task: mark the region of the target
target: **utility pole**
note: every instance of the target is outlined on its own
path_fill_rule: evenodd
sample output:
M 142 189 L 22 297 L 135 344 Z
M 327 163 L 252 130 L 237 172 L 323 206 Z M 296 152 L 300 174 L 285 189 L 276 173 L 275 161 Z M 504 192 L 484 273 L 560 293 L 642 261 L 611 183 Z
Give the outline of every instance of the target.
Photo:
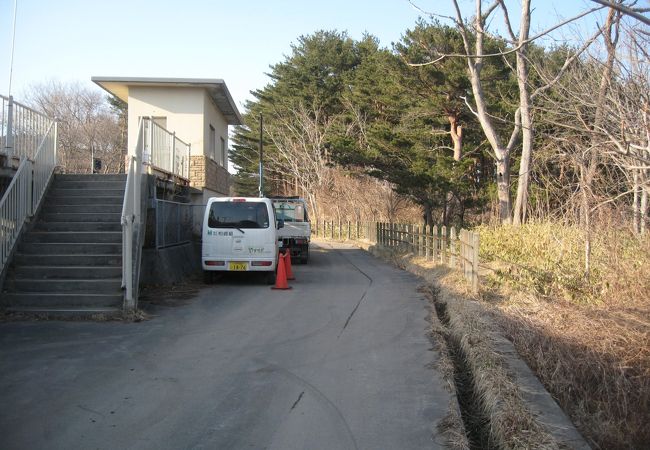
M 263 117 L 260 113 L 260 127 L 259 150 L 259 197 L 264 197 L 264 192 L 263 169 Z
M 6 156 L 5 165 L 9 167 L 11 164 L 11 159 L 14 153 L 14 140 L 13 117 L 13 106 L 14 108 L 12 93 L 11 91 L 12 87 L 13 63 L 14 58 L 15 42 L 16 21 L 17 13 L 17 0 L 14 0 L 14 8 L 12 32 L 11 50 L 10 61 L 9 75 L 8 98 L 7 123 L 5 147 Z

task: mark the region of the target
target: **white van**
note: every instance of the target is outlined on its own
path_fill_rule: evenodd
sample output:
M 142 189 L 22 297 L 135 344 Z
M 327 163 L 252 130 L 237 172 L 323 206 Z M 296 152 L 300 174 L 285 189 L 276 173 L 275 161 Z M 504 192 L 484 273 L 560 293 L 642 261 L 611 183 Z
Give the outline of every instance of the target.
M 208 199 L 205 212 L 202 231 L 202 266 L 207 282 L 212 282 L 216 272 L 234 271 L 265 272 L 267 282 L 274 283 L 279 249 L 277 229 L 283 227 L 282 221 L 276 222 L 272 201 L 266 198 L 217 197 Z

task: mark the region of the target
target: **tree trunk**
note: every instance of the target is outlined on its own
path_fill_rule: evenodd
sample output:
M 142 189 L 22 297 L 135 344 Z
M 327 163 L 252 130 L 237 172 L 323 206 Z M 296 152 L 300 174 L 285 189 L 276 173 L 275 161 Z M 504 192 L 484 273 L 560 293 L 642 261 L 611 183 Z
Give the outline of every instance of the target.
M 641 235 L 645 235 L 647 230 L 648 218 L 648 194 L 650 189 L 646 186 L 643 190 L 641 194 L 640 209 L 641 209 L 640 218 L 640 231 Z
M 640 233 L 640 198 L 639 194 L 640 189 L 639 182 L 639 171 L 634 169 L 633 174 L 633 202 L 632 206 L 633 212 L 633 232 L 636 234 Z
M 513 216 L 513 221 L 514 225 L 518 226 L 526 221 L 527 205 L 528 204 L 529 176 L 531 168 L 532 158 L 533 136 L 531 115 L 527 105 L 528 111 L 524 112 L 522 107 L 522 152 L 519 173 L 516 199 Z
M 426 226 L 431 226 L 433 225 L 433 221 L 432 210 L 431 206 L 427 204 L 426 203 L 423 207 L 424 211 L 424 221 Z
M 450 125 L 450 134 L 452 141 L 454 155 L 453 157 L 455 161 L 459 161 L 462 157 L 463 131 L 462 125 L 459 122 L 458 115 L 452 112 L 448 112 L 448 118 Z M 452 217 L 455 204 L 461 201 L 455 202 L 455 198 L 452 192 L 447 192 L 445 200 L 443 220 L 443 224 L 447 226 L 449 225 L 450 217 Z
M 499 205 L 499 215 L 501 223 L 506 224 L 511 224 L 511 209 L 510 184 L 510 157 L 506 152 L 501 159 L 497 160 L 496 166 L 497 174 L 497 193 Z
M 517 192 L 513 217 L 513 224 L 517 226 L 526 221 L 526 209 L 528 201 L 529 176 L 532 159 L 533 139 L 532 116 L 530 102 L 528 60 L 526 55 L 527 51 L 527 45 L 522 45 L 520 49 L 516 52 L 516 64 L 517 80 L 519 91 L 519 109 L 521 118 L 522 142 L 522 152 L 519 172 Z M 519 36 L 519 41 L 520 45 L 528 40 L 530 25 L 530 2 L 527 0 L 522 1 L 521 22 Z
M 448 118 L 450 125 L 450 133 L 452 141 L 455 161 L 460 161 L 462 154 L 463 133 L 463 129 L 456 114 L 448 114 Z
M 583 216 L 585 232 L 584 251 L 585 255 L 584 264 L 584 277 L 586 281 L 589 281 L 590 276 L 591 258 L 591 211 L 590 213 L 588 194 L 586 189 L 582 189 L 582 202 Z

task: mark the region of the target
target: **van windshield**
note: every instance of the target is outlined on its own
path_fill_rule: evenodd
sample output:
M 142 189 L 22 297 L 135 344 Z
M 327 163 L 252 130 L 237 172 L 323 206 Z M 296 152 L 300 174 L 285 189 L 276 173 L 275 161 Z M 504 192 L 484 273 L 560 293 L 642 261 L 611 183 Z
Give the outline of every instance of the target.
M 303 202 L 283 202 L 274 202 L 274 207 L 277 219 L 279 220 L 283 220 L 286 222 L 306 222 L 307 220 L 306 213 Z
M 213 202 L 210 209 L 208 220 L 208 227 L 213 228 L 267 228 L 269 227 L 269 218 L 266 204 L 261 202 Z

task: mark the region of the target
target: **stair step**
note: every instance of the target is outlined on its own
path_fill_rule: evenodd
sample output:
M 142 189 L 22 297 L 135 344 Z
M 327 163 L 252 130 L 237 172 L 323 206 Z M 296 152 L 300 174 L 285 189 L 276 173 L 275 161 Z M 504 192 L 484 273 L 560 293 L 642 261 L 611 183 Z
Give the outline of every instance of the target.
M 120 222 L 36 222 L 33 231 L 67 231 L 82 232 L 86 231 L 105 232 L 103 231 L 112 232 L 122 232 L 122 226 Z
M 50 195 L 54 197 L 74 197 L 78 196 L 89 197 L 124 197 L 124 186 L 120 189 L 95 189 L 91 188 L 75 189 L 64 189 L 52 187 L 50 190 Z
M 10 307 L 6 308 L 6 312 L 19 314 L 32 315 L 38 317 L 42 316 L 58 318 L 73 318 L 84 319 L 105 318 L 118 318 L 122 317 L 122 311 L 120 307 L 85 307 L 81 306 L 75 307 Z
M 18 266 L 13 271 L 13 278 L 17 280 L 22 279 L 36 279 L 43 280 L 47 279 L 54 280 L 87 279 L 108 279 L 122 277 L 122 270 L 120 266 L 106 267 L 68 266 L 59 266 L 29 265 L 27 266 Z
M 28 243 L 122 243 L 122 232 L 116 232 L 71 231 L 31 231 L 25 235 L 23 242 Z
M 89 267 L 121 267 L 122 261 L 121 254 L 94 255 L 84 254 L 25 254 L 19 253 L 14 256 L 14 264 L 17 270 L 22 266 L 44 265 L 45 266 L 71 266 L 75 265 Z
M 56 196 L 48 194 L 44 201 L 44 205 L 95 205 L 99 203 L 106 204 L 123 205 L 124 195 L 116 196 L 110 196 L 104 195 L 97 197 L 67 196 L 69 197 Z
M 124 190 L 125 186 L 125 181 L 118 181 L 92 180 L 84 181 L 80 180 L 78 181 L 58 180 L 58 179 L 53 182 L 52 189 L 90 189 L 94 190 L 101 189 L 103 190 L 118 189 Z
M 78 254 L 99 255 L 120 255 L 122 251 L 122 243 L 21 243 L 18 248 L 18 252 L 24 254 L 66 255 Z
M 68 293 L 91 294 L 108 294 L 112 293 L 116 294 L 121 292 L 121 278 L 103 279 L 68 279 L 64 280 L 50 279 L 6 279 L 6 291 L 12 293 L 22 292 L 23 293 Z
M 67 307 L 66 309 L 80 307 L 107 307 L 111 308 L 120 307 L 123 302 L 123 293 L 109 294 L 105 294 L 43 293 L 3 293 L 3 300 L 10 308 L 33 307 L 41 308 L 46 307 L 54 308 Z
M 41 220 L 45 222 L 120 222 L 121 218 L 121 213 L 41 213 Z
M 55 177 L 55 181 L 96 181 L 94 180 L 103 181 L 121 181 L 126 182 L 127 174 L 56 174 Z
M 121 213 L 122 209 L 122 204 L 97 204 L 75 205 L 51 204 L 45 203 L 43 210 L 44 213 Z

